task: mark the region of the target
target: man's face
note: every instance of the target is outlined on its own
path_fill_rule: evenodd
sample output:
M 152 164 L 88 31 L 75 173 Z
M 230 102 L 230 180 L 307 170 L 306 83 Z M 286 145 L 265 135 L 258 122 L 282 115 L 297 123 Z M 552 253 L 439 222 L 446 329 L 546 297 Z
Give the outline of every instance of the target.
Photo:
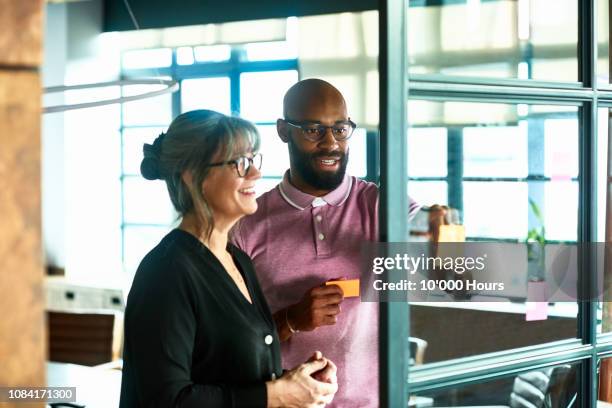
M 315 189 L 322 190 L 333 190 L 341 184 L 345 174 L 348 161 L 348 149 L 344 151 L 342 150 L 325 151 L 321 150 L 317 151 L 306 150 L 301 147 L 299 141 L 295 142 L 294 138 L 290 138 L 288 142 L 290 155 L 294 170 L 298 172 L 303 180 Z M 331 164 L 333 159 L 334 164 Z
M 293 170 L 299 173 L 300 178 L 312 187 L 319 190 L 332 190 L 341 184 L 345 174 L 348 161 L 348 140 L 336 141 L 329 128 L 321 140 L 314 142 L 307 139 L 300 129 L 288 126 L 288 141 L 290 158 Z M 285 119 L 303 124 L 322 125 L 331 126 L 348 120 L 345 104 L 341 98 L 335 95 L 328 96 L 304 105 L 290 114 L 292 116 Z

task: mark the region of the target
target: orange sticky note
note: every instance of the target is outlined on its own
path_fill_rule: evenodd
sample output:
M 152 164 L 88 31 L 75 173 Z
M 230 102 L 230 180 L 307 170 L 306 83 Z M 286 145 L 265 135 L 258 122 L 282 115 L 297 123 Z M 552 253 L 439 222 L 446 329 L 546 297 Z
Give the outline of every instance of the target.
M 326 285 L 338 285 L 343 291 L 345 297 L 358 297 L 360 293 L 360 283 L 359 279 L 353 279 L 349 280 L 342 280 L 330 281 L 326 282 Z
M 465 227 L 462 225 L 440 225 L 439 230 L 439 242 L 465 242 Z

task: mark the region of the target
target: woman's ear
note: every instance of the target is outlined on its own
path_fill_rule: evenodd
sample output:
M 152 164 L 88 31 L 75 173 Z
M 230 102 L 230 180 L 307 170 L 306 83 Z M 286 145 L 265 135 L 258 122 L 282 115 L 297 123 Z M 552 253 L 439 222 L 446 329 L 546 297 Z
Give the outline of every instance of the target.
M 191 171 L 187 170 L 186 170 L 182 172 L 181 177 L 182 180 L 189 189 L 191 189 L 193 178 Z

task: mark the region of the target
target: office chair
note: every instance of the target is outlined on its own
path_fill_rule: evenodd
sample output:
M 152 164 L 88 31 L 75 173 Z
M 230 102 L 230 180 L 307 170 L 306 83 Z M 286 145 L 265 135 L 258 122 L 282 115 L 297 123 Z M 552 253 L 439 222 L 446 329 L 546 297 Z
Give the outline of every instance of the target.
M 575 402 L 576 386 L 576 374 L 571 365 L 562 365 L 556 367 L 548 368 L 541 370 L 532 371 L 518 375 L 515 379 L 512 392 L 510 396 L 510 408 L 568 408 Z

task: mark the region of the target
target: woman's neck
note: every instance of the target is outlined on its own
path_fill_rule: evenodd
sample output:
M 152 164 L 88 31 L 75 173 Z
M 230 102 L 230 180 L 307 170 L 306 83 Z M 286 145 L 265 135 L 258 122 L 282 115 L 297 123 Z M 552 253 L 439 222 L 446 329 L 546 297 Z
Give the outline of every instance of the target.
M 195 215 L 191 213 L 184 216 L 179 226 L 180 229 L 190 233 L 200 240 L 208 249 L 215 254 L 223 254 L 226 250 L 229 232 L 234 223 L 235 222 L 224 222 L 220 220 L 215 220 L 215 225 L 211 232 L 210 236 L 206 236 L 206 231 L 202 230 L 200 222 Z

